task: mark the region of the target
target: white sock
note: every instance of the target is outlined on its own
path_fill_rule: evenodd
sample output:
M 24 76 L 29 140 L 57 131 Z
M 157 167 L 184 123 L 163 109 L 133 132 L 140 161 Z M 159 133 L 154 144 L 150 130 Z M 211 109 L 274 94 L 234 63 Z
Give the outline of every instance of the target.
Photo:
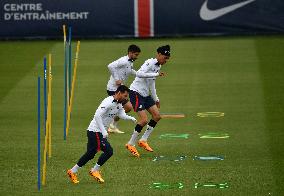
M 137 141 L 137 137 L 138 139 L 139 133 L 138 132 L 134 130 L 133 134 L 132 134 L 131 138 L 128 143 L 129 144 L 135 146 L 135 145 Z
M 76 164 L 72 169 L 71 168 L 72 173 L 77 173 L 77 172 L 80 167 Z
M 147 126 L 146 131 L 145 132 L 140 140 L 145 141 L 147 141 L 148 138 L 154 129 L 154 128 L 148 125 Z
M 92 172 L 97 171 L 101 170 L 100 169 L 100 164 L 99 166 L 96 162 L 96 164 L 91 170 Z

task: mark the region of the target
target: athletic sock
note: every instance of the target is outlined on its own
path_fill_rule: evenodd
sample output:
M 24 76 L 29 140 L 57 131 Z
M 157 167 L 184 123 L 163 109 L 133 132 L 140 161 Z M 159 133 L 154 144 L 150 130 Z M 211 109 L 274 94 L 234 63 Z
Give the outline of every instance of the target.
M 72 173 L 77 173 L 77 172 L 80 167 L 76 164 L 72 169 L 71 168 Z
M 93 172 L 101 170 L 100 169 L 100 164 L 99 166 L 96 162 L 96 165 L 90 170 Z
M 141 138 L 140 140 L 143 141 L 147 141 L 148 138 L 154 129 L 155 128 L 148 125 L 147 126 L 146 131 L 145 132 Z
M 141 139 L 139 140 L 143 141 L 147 141 L 148 138 L 154 129 L 155 125 L 156 127 L 157 122 L 152 119 L 151 119 L 147 126 L 146 130 Z
M 138 133 L 135 129 L 131 137 L 131 138 L 128 143 L 129 144 L 133 146 L 135 146 L 135 145 L 137 141 L 138 135 L 139 137 L 139 131 Z
M 129 140 L 128 144 L 135 146 L 135 145 L 137 141 L 138 136 L 142 130 L 143 128 L 141 125 L 137 124 L 136 124 L 135 128 L 130 140 Z

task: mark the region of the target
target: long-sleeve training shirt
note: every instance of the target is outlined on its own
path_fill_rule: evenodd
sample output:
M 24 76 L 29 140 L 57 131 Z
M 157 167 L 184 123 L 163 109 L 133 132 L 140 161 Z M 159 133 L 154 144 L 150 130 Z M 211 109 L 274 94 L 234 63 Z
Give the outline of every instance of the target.
M 89 131 L 97 132 L 101 132 L 103 136 L 107 135 L 107 130 L 109 126 L 109 125 L 113 120 L 115 116 L 117 116 L 122 119 L 135 121 L 135 118 L 127 115 L 126 114 L 121 103 L 119 103 L 112 97 L 114 96 L 109 96 L 102 101 L 95 113 L 94 117 L 91 122 L 88 128 Z
M 141 67 L 136 73 L 136 75 L 135 79 L 130 86 L 130 90 L 132 90 L 138 92 L 141 96 L 146 97 L 150 95 L 150 94 L 154 101 L 159 101 L 156 91 L 155 84 L 156 77 L 158 77 L 161 66 L 158 62 L 156 58 L 153 58 L 146 60 L 144 64 Z
M 129 75 L 136 75 L 136 71 L 133 68 L 133 62 L 128 56 L 124 56 L 116 60 L 108 65 L 108 68 L 111 74 L 110 78 L 107 85 L 107 90 L 112 91 L 116 91 L 118 87 L 115 82 L 118 80 L 122 80 L 122 84 L 125 84 L 127 80 Z

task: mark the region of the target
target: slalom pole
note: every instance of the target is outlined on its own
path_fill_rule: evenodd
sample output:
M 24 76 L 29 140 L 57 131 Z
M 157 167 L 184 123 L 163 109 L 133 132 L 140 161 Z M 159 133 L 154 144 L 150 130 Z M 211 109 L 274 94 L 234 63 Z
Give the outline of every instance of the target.
M 42 185 L 45 185 L 46 183 L 46 171 L 47 155 L 48 141 L 49 129 L 47 127 L 47 123 L 46 125 L 46 129 L 47 133 L 45 135 L 45 142 L 44 146 L 43 161 L 43 168 L 42 181 Z
M 67 50 L 66 39 L 66 29 L 65 25 L 63 25 L 64 41 L 64 97 L 63 95 L 64 99 L 64 119 L 63 132 L 64 140 L 66 140 L 66 121 L 67 105 L 67 96 L 66 98 L 67 94 L 67 52 L 66 48 Z
M 72 27 L 69 27 L 69 60 L 68 75 L 68 99 L 69 97 L 68 101 L 68 105 L 70 105 L 71 93 L 71 78 L 72 62 L 72 46 L 71 48 L 72 40 Z
M 37 140 L 38 146 L 37 144 L 38 157 L 37 164 L 38 172 L 37 181 L 38 181 L 37 186 L 39 191 L 41 187 L 41 178 L 40 171 L 41 173 L 40 166 L 40 155 L 41 157 L 40 152 L 40 126 L 41 128 L 40 122 L 40 118 L 41 106 L 40 101 L 41 103 L 40 99 L 41 101 L 40 92 L 40 81 L 41 79 L 39 75 L 38 78 L 38 125 L 37 136 Z
M 48 130 L 49 135 L 48 140 L 49 138 L 49 146 L 48 144 L 49 149 L 49 153 L 48 154 L 50 158 L 51 156 L 51 150 L 52 152 L 51 147 L 51 120 L 52 114 L 51 116 L 52 108 L 52 100 L 51 102 L 52 96 L 52 76 L 51 61 L 51 57 L 52 57 L 50 53 L 49 55 L 48 61 L 49 75 L 48 79 L 49 83 L 48 88 L 49 88 L 48 93 L 48 126 L 49 132 Z
M 70 104 L 68 108 L 68 112 L 67 125 L 66 131 L 67 135 L 68 135 L 70 124 L 70 122 L 72 107 L 74 95 L 74 90 L 76 78 L 77 67 L 79 54 L 80 46 L 80 41 L 77 42 L 75 61 L 73 75 L 72 84 L 72 88 L 71 95 Z
M 44 59 L 44 124 L 46 124 L 47 116 L 47 88 L 46 84 L 47 76 L 47 66 L 46 68 L 47 62 L 46 62 L 47 60 L 45 56 Z M 45 134 L 46 132 L 46 128 L 44 132 Z
M 63 36 L 64 40 L 64 47 L 66 43 L 66 27 L 67 26 L 63 25 L 63 34 L 64 38 Z M 65 51 L 65 46 L 64 49 Z

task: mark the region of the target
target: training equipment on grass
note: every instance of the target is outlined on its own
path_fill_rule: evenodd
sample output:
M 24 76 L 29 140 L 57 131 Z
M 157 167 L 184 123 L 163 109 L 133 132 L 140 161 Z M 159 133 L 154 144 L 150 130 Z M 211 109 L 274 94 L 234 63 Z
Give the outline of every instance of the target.
M 46 124 L 47 116 L 47 90 L 46 86 L 47 74 L 47 64 L 46 66 L 47 62 L 46 57 L 44 57 L 44 65 L 43 63 L 44 69 L 43 67 L 44 73 L 43 72 L 44 76 L 44 90 L 43 88 L 44 96 L 44 124 Z M 46 135 L 46 128 L 44 128 L 44 132 Z
M 63 129 L 64 135 L 64 140 L 66 140 L 66 127 L 67 111 L 67 92 L 68 94 L 67 89 L 67 61 L 69 52 L 68 51 L 69 48 L 67 48 L 66 30 L 66 26 L 64 25 L 63 25 L 64 42 L 64 120 L 63 124 L 64 123 L 63 127 L 64 131 Z
M 198 115 L 196 116 L 201 117 L 224 117 L 225 113 L 221 112 L 200 112 L 196 114 Z
M 188 139 L 189 138 L 189 134 L 173 134 L 169 133 L 171 134 L 163 134 L 159 136 L 160 139 L 167 138 L 181 138 Z
M 45 131 L 46 129 L 45 138 L 44 148 L 43 159 L 43 169 L 42 180 L 42 184 L 45 185 L 46 183 L 46 169 L 47 159 L 47 155 L 48 155 L 50 159 L 51 155 L 51 123 L 52 103 L 51 98 L 52 100 L 52 78 L 51 59 L 51 54 L 49 54 L 48 57 L 48 66 L 49 74 L 47 78 L 48 78 L 48 91 L 47 110 L 47 117 L 45 125 Z
M 80 41 L 78 41 L 77 44 L 76 54 L 74 68 L 73 74 L 72 85 L 71 97 L 68 109 L 67 123 L 66 130 L 66 135 L 68 135 L 69 128 L 70 126 L 70 122 L 72 107 L 74 95 L 74 89 L 76 78 L 77 69 L 78 59 L 80 47 Z
M 41 80 L 40 74 L 38 74 L 38 108 L 38 119 L 37 140 L 38 146 L 37 144 L 38 156 L 37 166 L 38 170 L 37 181 L 38 190 L 40 190 L 41 186 L 41 182 L 43 186 L 44 185 L 46 184 L 46 172 L 47 156 L 51 157 L 51 135 L 52 119 L 51 121 L 52 115 L 52 70 L 51 63 L 52 63 L 51 59 L 52 57 L 50 53 L 48 56 L 48 73 L 47 70 L 47 61 L 46 57 L 44 58 L 43 65 L 43 76 L 44 84 L 43 88 L 44 96 L 44 121 L 43 119 L 44 125 L 44 131 L 45 129 L 44 136 L 45 136 L 44 143 L 43 160 L 42 181 L 41 178 L 41 166 L 40 168 L 41 160 L 41 143 L 40 145 L 41 133 L 40 131 L 41 127 L 41 114 L 40 116 L 41 110 L 41 84 L 40 80 Z M 47 86 L 48 88 L 48 93 L 47 90 Z
M 67 89 L 68 93 L 68 102 L 70 106 L 71 92 L 71 80 L 72 64 L 72 46 L 71 48 L 72 41 L 71 43 L 72 37 L 72 28 L 70 25 L 69 30 L 69 39 L 68 44 L 69 50 L 68 48 L 69 53 L 68 68 L 68 91 Z
M 155 162 L 160 161 L 165 161 L 163 160 L 170 161 L 179 162 L 184 160 L 188 157 L 183 155 L 179 156 L 166 156 L 160 155 L 162 156 L 157 156 L 153 158 L 155 159 L 151 160 Z
M 185 114 L 179 113 L 160 113 L 161 118 L 184 118 L 185 116 Z
M 224 189 L 229 187 L 229 184 L 226 182 L 222 183 L 206 182 L 204 183 L 196 183 L 194 184 L 194 188 L 213 188 L 220 189 Z
M 38 190 L 40 190 L 41 184 L 40 167 L 40 155 L 41 157 L 40 152 L 40 129 L 41 125 L 40 122 L 41 124 L 40 116 L 41 108 L 40 110 L 41 106 L 41 102 L 40 99 L 41 101 L 40 92 L 40 78 L 42 77 L 38 76 L 38 123 L 37 140 L 38 144 L 37 149 L 38 155 L 37 159 L 38 159 L 37 165 L 38 171 L 38 176 L 37 180 Z
M 224 160 L 224 156 L 216 155 L 210 155 L 206 156 L 194 156 L 193 160 L 207 161 L 218 160 Z
M 52 102 L 52 70 L 51 66 L 52 62 L 52 57 L 50 53 L 48 56 L 48 59 L 49 76 L 48 83 L 48 114 L 48 126 L 49 132 L 48 130 L 49 137 L 48 135 L 49 147 L 49 152 L 48 154 L 50 158 L 51 156 L 52 151 L 52 147 L 51 140 L 52 142 L 51 136 L 52 118 L 52 110 L 51 112 L 52 106 L 51 108 Z
M 151 184 L 150 183 L 150 188 L 153 189 L 180 189 L 184 188 L 184 187 L 183 183 L 180 182 L 168 184 L 160 182 L 155 182 Z
M 63 25 L 64 46 L 64 114 L 63 131 L 64 141 L 68 135 L 70 127 L 70 123 L 72 107 L 74 96 L 74 89 L 76 78 L 77 69 L 79 53 L 80 45 L 80 41 L 77 42 L 76 53 L 74 66 L 73 75 L 73 79 L 72 76 L 72 46 L 71 48 L 72 40 L 72 28 L 68 26 L 68 32 L 69 30 L 68 37 L 68 41 L 66 35 L 67 34 L 65 25 Z
M 230 137 L 228 133 L 223 133 L 213 132 L 210 132 L 206 133 L 198 134 L 201 140 L 202 139 L 226 139 Z

